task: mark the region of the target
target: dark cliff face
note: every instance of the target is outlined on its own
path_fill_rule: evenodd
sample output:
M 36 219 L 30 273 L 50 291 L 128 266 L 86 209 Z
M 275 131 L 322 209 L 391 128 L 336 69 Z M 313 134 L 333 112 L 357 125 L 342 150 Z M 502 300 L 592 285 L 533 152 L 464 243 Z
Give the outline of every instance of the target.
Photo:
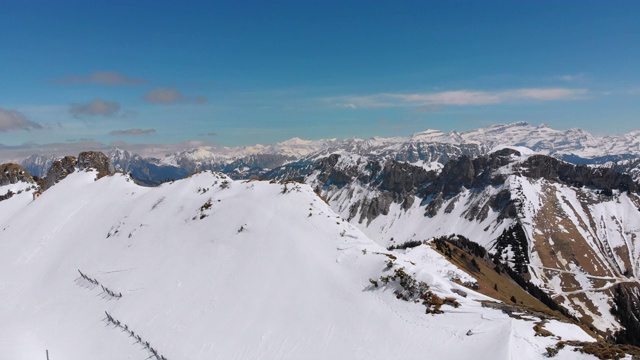
M 583 165 L 575 165 L 563 162 L 551 157 L 542 155 L 536 155 L 530 157 L 521 164 L 522 174 L 528 177 L 535 178 L 543 178 L 550 181 L 559 182 L 571 186 L 581 187 L 586 186 L 601 190 L 606 194 L 613 190 L 628 191 L 637 194 L 640 190 L 640 186 L 634 182 L 633 178 L 627 174 L 623 174 L 610 167 L 590 167 Z
M 256 154 L 243 157 L 228 164 L 222 164 L 212 167 L 211 170 L 220 171 L 228 175 L 234 179 L 247 179 L 253 177 L 261 177 L 270 170 L 281 166 L 287 162 L 295 160 L 295 157 L 282 155 L 266 154 Z
M 325 191 L 331 188 L 341 189 L 351 183 L 358 183 L 376 191 L 376 196 L 361 200 L 353 204 L 350 210 L 350 219 L 360 214 L 359 222 L 370 221 L 380 215 L 386 215 L 392 203 L 401 204 L 403 209 L 408 209 L 413 204 L 415 197 L 422 198 L 422 204 L 425 208 L 425 215 L 431 217 L 436 215 L 447 201 L 457 196 L 464 190 L 481 193 L 484 188 L 503 186 L 510 174 L 561 183 L 570 186 L 586 186 L 598 190 L 605 195 L 611 195 L 612 190 L 638 192 L 639 186 L 629 175 L 621 174 L 611 168 L 594 168 L 583 165 L 575 165 L 563 162 L 549 156 L 533 155 L 521 161 L 521 154 L 516 150 L 506 148 L 490 154 L 474 158 L 465 156 L 449 161 L 438 174 L 410 164 L 392 160 L 378 161 L 360 157 L 359 164 L 347 165 L 340 165 L 340 155 L 335 154 L 317 161 L 314 169 L 320 187 Z M 462 215 L 469 220 L 484 220 L 491 211 L 498 212 L 501 219 L 518 217 L 518 203 L 509 189 L 504 189 L 486 199 L 468 204 Z M 451 213 L 456 205 L 455 201 L 450 203 L 444 210 Z
M 334 168 L 339 161 L 340 155 L 336 154 L 333 154 L 325 158 L 320 159 L 316 164 L 314 170 L 319 171 L 318 180 L 322 185 L 322 187 L 337 186 L 335 187 L 341 188 L 355 180 L 360 174 L 357 167 L 353 167 L 342 169 Z
M 461 189 L 481 189 L 490 186 L 498 186 L 504 184 L 509 173 L 520 175 L 534 179 L 542 179 L 570 186 L 580 187 L 584 186 L 593 188 L 605 195 L 611 195 L 613 190 L 628 191 L 636 194 L 640 188 L 631 176 L 620 173 L 609 167 L 589 167 L 585 165 L 575 165 L 561 161 L 546 155 L 534 155 L 521 162 L 516 162 L 512 155 L 519 156 L 520 152 L 510 149 L 504 149 L 494 153 L 473 159 L 465 156 L 459 158 L 446 164 L 436 181 L 430 184 L 420 193 L 426 206 L 425 216 L 435 216 L 446 199 L 450 199 L 460 193 Z M 517 213 L 517 208 L 508 190 L 504 190 L 494 196 L 481 208 L 470 206 L 464 215 L 469 219 L 482 219 L 487 213 L 489 209 L 500 212 L 500 218 L 514 218 Z M 495 171 L 510 164 L 513 166 L 507 171 Z
M 75 166 L 77 161 L 75 156 L 66 156 L 59 160 L 55 161 L 52 165 L 43 181 L 43 185 L 42 186 L 44 190 L 48 189 L 67 176 L 75 171 Z
M 379 190 L 391 192 L 396 194 L 415 193 L 425 182 L 432 181 L 435 177 L 435 173 L 426 171 L 425 169 L 407 163 L 394 161 L 394 160 L 383 162 L 372 160 L 365 160 L 364 172 L 360 172 L 358 168 L 361 163 L 355 166 L 336 168 L 340 155 L 334 154 L 320 160 L 316 164 L 315 170 L 319 171 L 318 179 L 325 187 L 334 186 L 341 188 L 354 181 L 372 186 Z
M 447 163 L 434 182 L 428 185 L 419 194 L 423 199 L 423 204 L 426 205 L 425 216 L 433 217 L 438 213 L 445 200 L 454 197 L 464 189 L 479 189 L 491 186 L 503 185 L 508 175 L 495 171 L 514 161 L 513 156 L 521 156 L 518 151 L 510 149 L 504 149 L 493 153 L 473 159 L 467 156 L 463 156 Z M 512 217 L 517 213 L 509 191 L 505 190 L 493 196 L 484 204 L 470 206 L 465 212 L 465 217 L 470 220 L 483 220 L 488 214 L 490 209 L 499 212 L 501 218 Z M 451 212 L 456 203 L 452 203 L 444 211 Z
M 407 209 L 412 206 L 416 195 L 421 188 L 425 184 L 436 178 L 435 172 L 429 172 L 422 168 L 406 163 L 390 160 L 383 162 L 375 160 L 367 160 L 363 158 L 359 161 L 366 161 L 366 163 L 360 162 L 351 166 L 335 166 L 339 163 L 340 155 L 333 154 L 316 162 L 315 168 L 320 187 L 325 190 L 334 187 L 340 189 L 351 183 L 357 183 L 376 190 L 378 195 L 369 199 L 364 199 L 351 206 L 349 218 L 353 218 L 360 212 L 359 222 L 370 221 L 380 215 L 387 215 L 392 202 L 401 204 L 403 209 Z M 364 168 L 362 172 L 359 167 Z
M 0 165 L 0 186 L 8 185 L 13 184 L 20 182 L 34 183 L 34 180 L 27 170 L 21 166 L 17 164 L 11 163 L 8 163 Z
M 502 185 L 506 179 L 506 175 L 500 174 L 496 174 L 495 170 L 508 164 L 513 161 L 512 155 L 520 156 L 520 152 L 510 149 L 504 149 L 488 155 L 478 157 L 474 159 L 467 156 L 463 156 L 447 163 L 435 181 L 427 186 L 422 193 L 423 197 L 434 196 L 440 195 L 444 198 L 450 197 L 456 194 L 463 188 L 470 189 L 480 187 Z

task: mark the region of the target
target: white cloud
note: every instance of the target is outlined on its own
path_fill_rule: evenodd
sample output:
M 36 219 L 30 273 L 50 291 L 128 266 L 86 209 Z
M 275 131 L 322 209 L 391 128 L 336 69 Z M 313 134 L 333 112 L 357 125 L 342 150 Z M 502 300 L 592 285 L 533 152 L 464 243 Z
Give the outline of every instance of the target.
M 72 115 L 76 117 L 91 116 L 112 116 L 118 113 L 120 109 L 119 103 L 115 102 L 110 102 L 99 99 L 96 99 L 89 103 L 85 104 L 72 104 L 69 111 Z
M 157 131 L 154 129 L 121 129 L 117 130 L 114 130 L 109 133 L 109 135 L 146 135 L 155 133 Z
M 521 89 L 514 92 L 512 96 L 516 98 L 528 99 L 544 101 L 569 100 L 578 99 L 582 97 L 586 94 L 586 89 L 554 88 L 532 88 L 530 89 Z
M 0 132 L 3 132 L 15 130 L 23 130 L 40 129 L 43 127 L 39 124 L 34 122 L 27 119 L 24 115 L 19 112 L 11 110 L 0 108 Z
M 98 71 L 87 75 L 81 76 L 74 75 L 59 80 L 57 81 L 63 84 L 89 84 L 112 85 L 139 85 L 147 83 L 142 79 L 133 78 L 125 76 L 117 72 L 109 71 Z
M 68 155 L 76 155 L 83 151 L 100 151 L 105 152 L 114 146 L 131 151 L 145 157 L 162 157 L 167 154 L 190 149 L 201 146 L 214 146 L 213 142 L 202 140 L 196 140 L 178 143 L 158 144 L 118 142 L 113 142 L 109 144 L 96 141 L 89 139 L 71 139 L 63 143 L 57 143 L 39 144 L 30 142 L 19 145 L 12 146 L 0 144 L 0 164 L 6 162 L 19 162 L 31 155 L 36 154 L 51 154 L 63 156 Z
M 578 74 L 567 74 L 559 76 L 556 78 L 559 80 L 567 82 L 579 82 L 584 81 L 586 77 L 584 74 L 580 73 Z
M 157 104 L 165 104 L 188 103 L 206 103 L 207 99 L 202 96 L 185 96 L 178 91 L 174 89 L 170 88 L 160 88 L 148 92 L 143 96 L 144 100 L 150 103 Z
M 547 101 L 572 100 L 579 99 L 586 95 L 587 89 L 559 88 L 525 88 L 501 91 L 481 91 L 463 90 L 423 93 L 386 93 L 358 96 L 346 96 L 326 99 L 340 107 L 351 108 L 399 107 L 404 106 L 429 106 L 435 108 L 439 106 L 476 106 L 497 104 L 522 100 Z

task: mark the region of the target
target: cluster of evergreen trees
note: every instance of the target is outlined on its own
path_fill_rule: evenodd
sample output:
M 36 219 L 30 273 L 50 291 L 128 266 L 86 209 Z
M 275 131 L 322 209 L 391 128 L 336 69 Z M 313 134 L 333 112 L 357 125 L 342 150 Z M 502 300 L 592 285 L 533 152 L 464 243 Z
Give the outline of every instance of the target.
M 554 300 L 545 292 L 534 284 L 524 278 L 522 273 L 526 272 L 526 265 L 528 261 L 527 242 L 525 233 L 521 226 L 518 224 L 510 228 L 505 230 L 498 240 L 500 242 L 511 245 L 512 249 L 517 248 L 522 250 L 516 256 L 518 260 L 514 262 L 514 268 L 510 267 L 508 263 L 501 263 L 499 256 L 494 257 L 495 270 L 498 272 L 505 272 L 521 287 L 534 297 L 551 309 L 559 312 L 569 318 L 576 319 L 568 311 Z M 442 252 L 447 256 L 451 257 L 451 249 L 448 244 L 448 242 L 462 249 L 467 253 L 482 259 L 487 259 L 487 252 L 485 248 L 463 236 L 457 235 L 437 238 L 432 241 L 436 244 L 436 249 Z M 478 265 L 472 262 L 473 268 L 479 269 Z
M 615 315 L 618 319 L 623 328 L 613 335 L 615 343 L 626 344 L 630 344 L 636 346 L 640 346 L 640 310 L 638 306 L 640 299 L 637 288 L 622 287 L 620 284 L 616 286 L 614 293 L 614 305 L 610 312 Z
M 543 290 L 538 287 L 534 284 L 527 280 L 519 273 L 513 269 L 508 266 L 504 266 L 503 271 L 507 273 L 518 285 L 528 292 L 532 296 L 540 301 L 552 310 L 557 311 L 569 318 L 573 319 L 577 321 L 577 319 L 572 315 L 563 307 L 554 300 Z
M 499 255 L 508 247 L 514 255 L 512 268 L 519 274 L 526 273 L 528 270 L 527 266 L 528 262 L 528 241 L 523 228 L 518 222 L 512 226 L 504 230 L 502 234 L 496 239 L 496 251 Z
M 434 244 L 436 245 L 436 249 L 444 253 L 449 257 L 451 257 L 451 251 L 447 243 L 450 243 L 470 254 L 480 258 L 485 259 L 487 255 L 487 252 L 485 248 L 477 243 L 476 243 L 461 235 L 454 234 L 449 236 L 445 236 L 433 239 Z
M 418 240 L 412 240 L 396 245 L 392 245 L 388 247 L 387 246 L 387 250 L 392 251 L 392 250 L 401 249 L 413 248 L 418 246 L 422 244 L 422 242 Z

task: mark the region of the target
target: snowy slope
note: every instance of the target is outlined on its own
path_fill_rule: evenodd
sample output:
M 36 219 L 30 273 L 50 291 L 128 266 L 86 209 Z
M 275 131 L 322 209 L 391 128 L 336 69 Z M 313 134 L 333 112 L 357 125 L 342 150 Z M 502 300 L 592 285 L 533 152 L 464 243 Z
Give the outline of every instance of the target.
M 426 282 L 437 295 L 455 297 L 461 307 L 443 306 L 444 315 L 426 315 L 424 305 L 397 300 L 392 285 L 374 288 L 368 280 L 391 272 L 385 269 L 386 251 L 335 213 L 304 184 L 233 181 L 223 175 L 203 173 L 155 188 L 139 187 L 121 173 L 96 180 L 94 171 L 76 171 L 32 202 L 27 192 L 0 203 L 0 359 L 22 360 L 44 358 L 46 348 L 52 360 L 117 359 L 390 359 L 448 358 L 539 359 L 559 338 L 534 336 L 533 324 L 481 306 L 476 300 L 486 298 L 469 290 L 466 299 L 451 291 L 462 287 L 449 279 L 468 277 L 425 244 L 396 257 L 394 269 L 403 268 L 418 280 Z M 576 326 L 555 322 L 550 325 L 565 339 L 592 340 Z M 563 359 L 587 358 L 568 346 L 559 353 Z
M 636 284 L 640 268 L 640 197 L 636 190 L 629 192 L 610 188 L 621 185 L 622 177 L 610 171 L 594 170 L 589 176 L 586 167 L 576 168 L 548 157 L 542 157 L 525 148 L 517 147 L 474 160 L 462 160 L 451 166 L 447 165 L 441 174 L 405 191 L 415 175 L 409 175 L 410 170 L 390 172 L 392 181 L 406 187 L 384 188 L 378 179 L 369 179 L 362 160 L 355 161 L 353 156 L 343 156 L 335 161 L 330 178 L 322 177 L 325 169 L 317 170 L 306 179 L 312 186 L 319 189 L 335 210 L 383 247 L 455 234 L 462 235 L 513 262 L 515 254 L 526 257 L 527 273 L 533 283 L 545 290 L 557 301 L 572 311 L 575 316 L 603 331 L 613 332 L 620 327 L 611 312 L 613 291 L 617 284 Z M 513 244 L 498 244 L 497 239 L 514 226 L 523 227 L 523 251 L 516 251 Z M 569 185 L 553 177 L 556 171 L 575 178 L 568 183 L 578 181 L 587 184 Z M 354 179 L 344 184 L 335 182 L 346 177 Z M 493 150 L 505 149 L 502 145 Z M 610 195 L 604 193 L 608 188 Z

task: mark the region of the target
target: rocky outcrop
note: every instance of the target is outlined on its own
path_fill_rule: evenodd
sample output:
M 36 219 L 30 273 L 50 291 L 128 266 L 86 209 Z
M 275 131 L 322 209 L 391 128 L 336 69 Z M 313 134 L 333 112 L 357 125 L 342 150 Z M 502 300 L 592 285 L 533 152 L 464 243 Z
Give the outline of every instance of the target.
M 245 179 L 253 177 L 263 177 L 265 173 L 286 163 L 296 160 L 296 157 L 274 154 L 254 154 L 237 159 L 227 164 L 222 164 L 218 166 L 214 166 L 211 170 L 223 172 L 234 179 Z
M 314 169 L 317 173 L 317 179 L 321 186 L 326 188 L 327 187 L 334 186 L 338 188 L 341 188 L 350 183 L 360 176 L 367 176 L 361 173 L 356 166 L 352 166 L 336 167 L 341 156 L 337 154 L 333 154 L 325 158 L 320 159 L 316 164 Z
M 477 187 L 494 186 L 504 183 L 506 175 L 496 173 L 495 170 L 508 164 L 513 161 L 512 155 L 516 156 L 520 156 L 519 152 L 515 150 L 506 148 L 488 155 L 478 157 L 474 159 L 468 156 L 463 156 L 446 164 L 440 174 L 435 181 L 427 186 L 422 193 L 423 197 L 440 195 L 445 198 L 449 198 L 458 193 L 460 189 L 464 188 L 469 189 Z
M 75 171 L 76 161 L 77 163 L 76 157 L 72 156 L 66 156 L 59 160 L 55 161 L 52 165 L 43 181 L 42 186 L 44 190 L 48 189 L 67 176 Z
M 634 158 L 634 159 L 619 161 L 616 163 L 610 163 L 609 166 L 621 173 L 629 174 L 634 180 L 636 182 L 640 183 L 640 158 Z
M 518 151 L 506 148 L 493 153 L 473 159 L 467 156 L 463 156 L 446 164 L 437 178 L 431 183 L 424 187 L 420 194 L 426 207 L 425 216 L 432 217 L 436 215 L 445 201 L 454 197 L 463 189 L 484 188 L 488 186 L 498 186 L 505 183 L 507 175 L 495 170 L 514 162 L 514 158 L 521 155 Z M 489 209 L 500 212 L 503 217 L 515 216 L 515 209 L 508 192 L 504 192 L 496 195 L 483 204 L 477 203 L 469 207 L 465 213 L 465 217 L 470 220 L 484 220 L 488 213 Z M 448 213 L 453 209 L 447 209 Z
M 79 154 L 77 158 L 73 156 L 66 156 L 63 158 L 54 162 L 43 181 L 42 189 L 46 190 L 57 183 L 76 170 L 76 166 L 80 170 L 94 169 L 98 171 L 98 175 L 96 176 L 96 180 L 100 178 L 114 173 L 113 168 L 108 157 L 101 152 L 91 151 L 86 151 Z
M 530 157 L 521 164 L 523 175 L 534 178 L 543 178 L 551 181 L 563 183 L 570 186 L 582 187 L 583 186 L 592 187 L 602 191 L 606 194 L 610 194 L 612 190 L 628 191 L 637 194 L 640 190 L 640 185 L 634 182 L 633 178 L 627 174 L 623 174 L 610 167 L 589 167 L 585 165 L 575 165 L 564 162 L 548 156 L 540 155 L 536 155 Z
M 34 183 L 34 180 L 27 170 L 21 166 L 17 164 L 11 163 L 8 163 L 0 165 L 0 186 L 8 185 L 13 184 L 20 182 Z
M 440 174 L 435 181 L 425 187 L 420 194 L 426 207 L 425 215 L 431 217 L 438 213 L 443 203 L 459 194 L 462 189 L 480 189 L 492 186 L 499 186 L 505 183 L 507 177 L 511 174 L 521 175 L 535 179 L 543 179 L 576 187 L 590 187 L 598 190 L 604 195 L 612 195 L 612 190 L 627 191 L 634 193 L 640 192 L 640 185 L 629 175 L 620 173 L 610 167 L 591 167 L 584 165 L 575 165 L 561 161 L 547 155 L 533 155 L 521 161 L 517 159 L 521 154 L 515 150 L 506 148 L 493 153 L 473 159 L 467 156 L 463 156 L 446 164 Z M 480 205 L 480 203 L 470 206 L 465 213 L 465 217 L 470 220 L 476 219 L 483 220 L 490 209 L 499 212 L 501 218 L 515 218 L 517 213 L 517 206 L 511 198 L 511 193 L 505 190 Z M 495 171 L 503 167 L 506 171 Z
M 86 151 L 79 154 L 77 161 L 77 167 L 81 170 L 94 169 L 98 171 L 98 175 L 96 176 L 96 180 L 108 175 L 113 174 L 114 172 L 109 159 L 104 153 L 95 151 Z
M 333 154 L 325 158 L 318 160 L 314 171 L 316 175 L 316 186 L 327 195 L 333 190 L 342 188 L 350 184 L 356 183 L 366 187 L 376 192 L 375 196 L 363 198 L 350 206 L 349 213 L 349 219 L 353 218 L 360 214 L 359 222 L 370 221 L 380 215 L 389 213 L 390 205 L 394 203 L 401 204 L 402 208 L 406 210 L 412 206 L 416 195 L 423 186 L 436 178 L 436 173 L 427 171 L 423 168 L 406 163 L 393 160 L 380 161 L 363 158 L 357 158 L 353 161 L 341 162 L 339 154 Z

